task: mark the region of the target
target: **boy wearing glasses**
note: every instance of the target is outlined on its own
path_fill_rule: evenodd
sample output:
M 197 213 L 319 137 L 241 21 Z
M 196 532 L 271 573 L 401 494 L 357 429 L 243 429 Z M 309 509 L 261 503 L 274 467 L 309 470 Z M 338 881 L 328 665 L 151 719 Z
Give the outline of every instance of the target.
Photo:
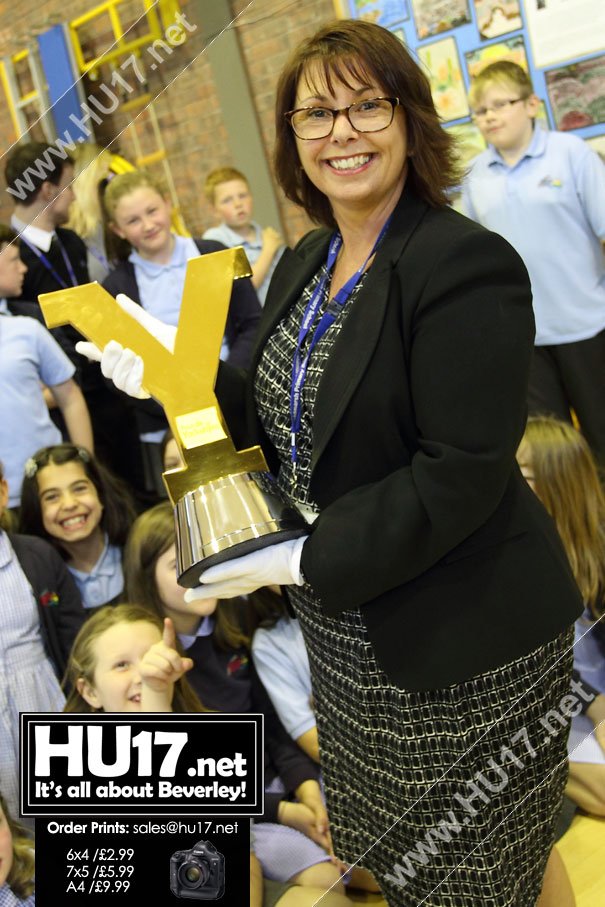
M 539 105 L 529 77 L 521 67 L 509 61 L 501 61 L 485 67 L 471 84 L 469 99 L 475 120 L 490 147 L 473 161 L 463 189 L 463 210 L 468 216 L 505 237 L 522 256 L 531 279 L 536 327 L 534 355 L 530 374 L 528 403 L 531 414 L 548 413 L 570 422 L 572 409 L 601 464 L 605 466 L 605 259 L 601 243 L 605 238 L 605 167 L 597 154 L 576 136 L 534 128 Z
M 205 179 L 204 192 L 220 224 L 203 232 L 203 238 L 215 240 L 228 247 L 243 246 L 253 271 L 252 282 L 260 302 L 263 306 L 272 274 L 285 248 L 283 239 L 277 230 L 271 227 L 262 228 L 252 220 L 253 199 L 246 177 L 239 171 L 229 166 L 212 170 Z

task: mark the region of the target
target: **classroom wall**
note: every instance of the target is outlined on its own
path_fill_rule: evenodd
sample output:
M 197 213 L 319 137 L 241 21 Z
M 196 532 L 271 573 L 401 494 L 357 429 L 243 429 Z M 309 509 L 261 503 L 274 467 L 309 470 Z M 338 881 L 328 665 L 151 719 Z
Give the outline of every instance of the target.
M 214 51 L 239 55 L 247 81 L 247 98 L 241 104 L 254 105 L 254 123 L 262 138 L 254 154 L 263 154 L 262 166 L 269 167 L 274 137 L 273 104 L 277 76 L 289 52 L 301 39 L 338 14 L 370 17 L 393 29 L 432 71 L 435 96 L 447 127 L 457 130 L 467 151 L 481 150 L 468 110 L 464 106 L 470 66 L 479 52 L 484 53 L 503 41 L 512 41 L 514 53 L 523 41 L 526 60 L 544 104 L 544 120 L 551 128 L 562 121 L 574 97 L 580 95 L 576 105 L 588 109 L 583 96 L 589 94 L 597 123 L 572 129 L 582 137 L 598 144 L 605 132 L 605 78 L 600 76 L 605 58 L 602 52 L 566 57 L 565 41 L 559 43 L 561 60 L 552 66 L 536 67 L 527 19 L 526 4 L 546 4 L 546 15 L 564 0 L 521 0 L 521 27 L 494 38 L 482 38 L 481 17 L 489 6 L 515 7 L 515 0 L 287 0 L 220 0 L 234 18 L 229 31 L 237 40 L 215 37 Z M 216 79 L 224 77 L 224 65 L 217 75 L 205 50 L 209 38 L 203 24 L 219 0 L 182 0 L 181 9 L 195 29 L 153 72 L 147 64 L 148 82 L 170 160 L 181 210 L 188 227 L 196 236 L 213 221 L 202 191 L 205 174 L 214 167 L 245 162 L 249 140 L 245 132 L 226 128 Z M 16 52 L 53 24 L 74 19 L 96 5 L 87 0 L 20 0 L 18 9 L 13 1 L 0 0 L 0 56 Z M 309 228 L 308 220 L 269 183 L 275 197 L 274 211 L 289 242 L 293 242 Z M 117 149 L 130 159 L 135 155 L 127 127 L 131 117 L 117 111 L 94 128 L 103 144 L 118 135 Z M 84 29 L 89 54 L 99 53 L 111 43 L 107 20 L 98 20 Z M 461 5 L 467 9 L 465 22 L 444 21 L 430 32 L 431 14 Z M 85 96 L 100 93 L 103 82 L 111 84 L 112 70 L 103 67 L 94 78 L 86 77 L 81 85 Z M 5 152 L 16 137 L 6 104 L 0 103 L 0 128 Z M 591 22 L 599 35 L 595 16 L 605 15 L 604 0 L 575 0 L 575 12 L 592 9 Z M 142 8 L 141 0 L 127 0 L 120 8 L 126 26 L 133 25 Z M 4 191 L 0 195 L 0 220 L 7 221 L 13 204 Z M 139 131 L 144 150 L 151 150 L 154 144 L 142 117 Z M 575 48 L 586 38 L 570 29 L 570 40 Z M 569 71 L 561 74 L 557 98 L 554 74 L 567 65 Z M 565 122 L 575 127 L 581 122 L 572 112 Z M 132 35 L 144 33 L 146 23 L 133 26 Z M 41 138 L 39 126 L 32 127 L 32 137 Z M 137 83 L 135 75 L 126 68 L 122 72 Z M 148 65 L 152 60 L 143 49 L 142 58 Z M 419 36 L 428 21 L 430 33 Z M 257 161 L 250 160 L 250 168 L 253 174 Z
M 241 164 L 242 148 L 246 149 L 246 135 L 228 136 L 219 103 L 215 74 L 204 50 L 208 42 L 203 32 L 205 5 L 217 0 L 182 0 L 181 7 L 189 22 L 200 27 L 187 36 L 187 41 L 153 71 L 147 66 L 148 83 L 168 152 L 182 214 L 191 232 L 196 236 L 213 223 L 211 212 L 203 196 L 205 174 L 214 167 Z M 237 35 L 237 50 L 244 61 L 266 162 L 270 161 L 274 132 L 272 112 L 274 86 L 280 69 L 290 50 L 305 36 L 335 15 L 332 0 L 235 0 L 228 4 L 234 20 L 231 27 Z M 19 30 L 14 27 L 13 5 L 6 0 L 0 0 L 0 55 L 17 52 L 27 44 L 27 32 L 41 31 L 58 21 L 69 21 L 94 7 L 90 0 L 45 0 L 43 16 L 35 0 L 25 0 L 19 10 Z M 131 117 L 118 113 L 105 117 L 103 125 L 94 127 L 98 138 L 103 144 L 118 135 L 117 143 L 111 146 L 130 159 L 135 155 L 126 125 Z M 273 186 L 281 223 L 276 224 L 292 243 L 310 227 L 306 217 L 284 199 L 278 189 Z M 100 20 L 85 29 L 91 56 L 110 45 L 110 37 L 106 23 Z M 6 104 L 0 105 L 0 129 L 5 152 L 15 140 L 15 132 Z M 88 77 L 83 80 L 84 94 L 99 93 L 99 84 L 116 85 L 111 80 L 111 70 L 103 67 L 94 82 Z M 154 145 L 150 130 L 146 128 L 142 116 L 138 130 L 144 150 L 151 150 Z M 124 5 L 124 23 L 134 22 L 142 4 L 132 1 Z M 0 220 L 7 221 L 12 208 L 11 200 L 3 191 L 0 195 Z M 39 124 L 31 129 L 31 138 L 43 139 Z M 124 67 L 123 74 L 137 83 L 131 67 Z M 214 49 L 226 47 L 229 42 L 217 37 Z M 131 34 L 144 34 L 145 23 L 140 23 Z M 142 50 L 143 61 L 149 64 L 151 58 Z

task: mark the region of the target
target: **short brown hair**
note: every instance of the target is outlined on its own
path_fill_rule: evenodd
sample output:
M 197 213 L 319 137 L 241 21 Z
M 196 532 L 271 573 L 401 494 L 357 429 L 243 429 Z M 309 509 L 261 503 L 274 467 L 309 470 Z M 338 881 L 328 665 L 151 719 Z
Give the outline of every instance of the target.
M 240 180 L 249 186 L 246 176 L 238 170 L 232 167 L 222 167 L 212 170 L 207 176 L 204 185 L 204 192 L 207 199 L 210 204 L 214 204 L 215 198 L 215 191 L 218 185 L 227 182 L 235 180 Z
M 36 199 L 44 182 L 49 182 L 55 185 L 59 185 L 65 166 L 73 166 L 73 159 L 63 148 L 60 152 L 52 145 L 42 142 L 32 142 L 15 145 L 8 158 L 5 167 L 5 175 L 7 186 L 23 205 L 30 206 Z
M 409 164 L 408 180 L 422 199 L 435 208 L 447 204 L 447 190 L 457 184 L 461 177 L 455 151 L 454 139 L 442 127 L 432 98 L 429 80 L 398 38 L 386 29 L 372 23 L 356 20 L 340 20 L 325 26 L 298 46 L 283 69 L 277 86 L 275 168 L 278 181 L 286 196 L 304 209 L 313 220 L 330 227 L 336 226 L 329 199 L 314 186 L 299 166 L 295 136 L 284 115 L 294 107 L 298 82 L 312 62 L 319 63 L 330 91 L 335 80 L 348 85 L 351 78 L 366 82 L 370 78 L 383 88 L 386 95 L 398 97 L 406 118 Z
M 528 99 L 533 93 L 533 86 L 530 78 L 526 71 L 519 65 L 509 60 L 501 60 L 484 67 L 472 80 L 469 92 L 469 102 L 472 107 L 476 105 L 488 87 L 495 84 L 507 87 L 513 86 L 518 91 L 521 98 Z
M 0 252 L 5 246 L 14 242 L 18 237 L 17 233 L 9 226 L 5 224 L 0 224 Z

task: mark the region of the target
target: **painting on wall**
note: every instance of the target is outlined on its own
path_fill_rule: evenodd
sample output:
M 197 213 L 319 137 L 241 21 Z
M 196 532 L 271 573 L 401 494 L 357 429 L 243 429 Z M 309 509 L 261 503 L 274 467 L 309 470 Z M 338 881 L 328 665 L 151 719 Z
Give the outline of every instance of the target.
M 466 91 L 456 43 L 453 37 L 449 37 L 418 48 L 418 58 L 425 68 L 430 79 L 432 93 L 435 106 L 440 117 L 447 122 L 468 116 L 470 112 L 466 95 Z
M 448 132 L 455 136 L 456 140 L 456 152 L 459 159 L 464 168 L 468 167 L 474 158 L 478 156 L 487 146 L 479 129 L 472 123 L 464 123 L 446 127 Z
M 492 63 L 503 60 L 508 60 L 518 64 L 527 72 L 529 71 L 525 44 L 522 36 L 516 36 L 501 42 L 478 48 L 465 54 L 467 68 L 470 78 L 474 78 L 483 68 Z
M 520 7 L 520 0 L 473 0 L 475 8 L 476 21 L 480 36 L 482 40 L 488 40 L 521 29 L 523 25 Z
M 562 131 L 567 131 L 605 122 L 605 55 L 589 59 L 545 72 L 545 77 L 556 128 Z
M 409 11 L 406 0 L 342 0 L 336 3 L 336 12 L 341 15 L 372 22 L 383 27 L 388 28 L 409 18 Z
M 419 39 L 423 39 L 471 22 L 468 0 L 411 0 L 417 32 Z

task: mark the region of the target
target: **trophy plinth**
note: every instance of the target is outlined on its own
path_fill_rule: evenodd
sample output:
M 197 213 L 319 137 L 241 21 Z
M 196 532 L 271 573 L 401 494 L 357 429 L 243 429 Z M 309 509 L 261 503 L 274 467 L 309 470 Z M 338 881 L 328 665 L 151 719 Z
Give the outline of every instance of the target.
M 179 585 L 190 588 L 198 585 L 200 574 L 208 567 L 276 543 L 301 536 L 306 530 L 301 515 L 282 498 L 276 487 L 270 491 L 264 487 L 272 477 L 267 474 L 240 473 L 221 477 L 188 492 L 176 502 L 175 518 L 179 543 L 177 550 L 177 573 Z
M 308 530 L 303 516 L 282 497 L 270 473 L 260 447 L 236 451 L 214 392 L 220 351 L 234 279 L 252 274 L 243 249 L 236 247 L 189 260 L 174 350 L 170 352 L 96 283 L 41 295 L 39 300 L 47 324 L 50 328 L 70 323 L 101 349 L 112 339 L 137 353 L 144 361 L 144 388 L 162 404 L 185 466 L 162 474 L 175 511 L 178 582 L 185 587 L 197 586 L 201 573 L 212 565 L 285 540 L 301 536 Z

